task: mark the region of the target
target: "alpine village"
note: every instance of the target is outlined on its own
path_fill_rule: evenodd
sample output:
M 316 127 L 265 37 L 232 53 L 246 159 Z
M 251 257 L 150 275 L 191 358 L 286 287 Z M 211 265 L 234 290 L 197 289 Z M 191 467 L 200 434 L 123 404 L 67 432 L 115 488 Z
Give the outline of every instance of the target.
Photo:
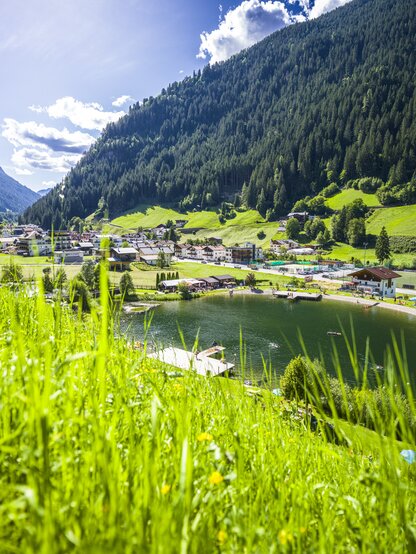
M 416 541 L 416 0 L 245 0 L 193 3 L 188 0 L 53 3 L 49 0 L 18 1 L 0 7 L 0 57 L 4 68 L 0 107 L 0 344 L 0 552 L 5 554 L 202 553 L 415 553 Z

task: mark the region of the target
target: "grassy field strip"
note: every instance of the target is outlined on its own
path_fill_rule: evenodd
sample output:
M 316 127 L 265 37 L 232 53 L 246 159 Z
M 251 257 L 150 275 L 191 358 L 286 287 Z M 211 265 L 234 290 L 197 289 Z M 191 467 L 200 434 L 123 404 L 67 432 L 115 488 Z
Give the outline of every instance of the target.
M 365 193 L 360 190 L 350 189 L 344 189 L 339 193 L 334 196 L 327 199 L 325 203 L 329 208 L 336 211 L 341 210 L 341 208 L 357 199 L 361 199 L 368 207 L 377 207 L 381 205 L 377 198 L 376 194 L 369 194 Z
M 338 260 L 349 261 L 353 258 L 359 260 L 363 263 L 368 261 L 372 265 L 380 265 L 375 254 L 375 249 L 367 248 L 368 249 L 360 248 L 355 248 L 350 245 L 342 243 L 337 243 L 337 245 L 333 247 L 329 255 L 325 256 L 325 258 Z M 411 267 L 416 256 L 415 253 L 393 253 L 392 256 L 394 264 L 402 264 Z
M 382 227 L 385 226 L 387 231 L 390 235 L 405 235 L 416 236 L 416 205 L 411 205 L 407 206 L 398 206 L 375 211 L 367 220 L 367 232 L 377 235 L 380 233 Z
M 197 232 L 192 238 L 198 238 L 202 239 L 214 236 L 222 239 L 225 246 L 231 246 L 237 244 L 242 244 L 245 242 L 251 242 L 263 247 L 264 248 L 270 248 L 270 239 L 280 237 L 281 235 L 277 233 L 277 227 L 276 223 L 265 223 L 263 224 L 254 226 L 250 225 L 245 226 L 235 225 L 231 225 L 216 229 L 204 229 Z M 258 235 L 260 231 L 264 231 L 265 237 L 259 240 Z
M 238 225 L 262 225 L 265 221 L 263 217 L 255 210 L 249 210 L 242 212 L 238 212 L 235 218 L 227 220 L 223 225 L 219 222 L 217 211 L 211 211 L 191 212 L 184 214 L 170 208 L 159 206 L 149 206 L 145 205 L 138 207 L 135 211 L 119 217 L 111 221 L 109 225 L 114 225 L 117 229 L 134 230 L 140 227 L 154 227 L 160 224 L 166 223 L 169 219 L 174 221 L 177 219 L 187 220 L 185 228 L 202 228 L 217 229 Z

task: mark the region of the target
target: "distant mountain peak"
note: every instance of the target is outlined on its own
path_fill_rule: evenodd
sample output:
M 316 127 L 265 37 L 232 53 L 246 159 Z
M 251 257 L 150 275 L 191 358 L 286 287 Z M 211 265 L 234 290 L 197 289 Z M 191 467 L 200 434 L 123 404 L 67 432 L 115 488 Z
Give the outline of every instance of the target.
M 40 198 L 38 194 L 32 190 L 26 187 L 10 176 L 0 167 L 0 212 L 10 211 L 16 213 L 22 212 Z

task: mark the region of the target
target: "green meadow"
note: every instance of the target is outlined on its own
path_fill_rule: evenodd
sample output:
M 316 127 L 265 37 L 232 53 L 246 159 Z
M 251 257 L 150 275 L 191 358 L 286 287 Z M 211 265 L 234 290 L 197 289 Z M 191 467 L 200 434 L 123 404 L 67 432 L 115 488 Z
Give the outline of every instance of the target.
M 400 206 L 375 210 L 373 214 L 367 219 L 367 232 L 378 235 L 380 232 L 382 227 L 385 227 L 389 235 L 405 235 L 416 236 L 416 205 L 410 205 L 406 206 Z
M 360 199 L 369 207 L 378 207 L 381 205 L 377 198 L 376 194 L 371 194 L 365 193 L 360 190 L 351 189 L 345 189 L 340 192 L 332 197 L 328 198 L 325 203 L 329 208 L 335 211 L 339 211 L 346 205 L 351 203 L 355 200 Z
M 217 212 L 204 210 L 197 212 L 190 212 L 183 214 L 169 207 L 143 205 L 132 211 L 111 221 L 109 225 L 124 231 L 129 230 L 135 230 L 139 227 L 154 227 L 160 224 L 164 224 L 169 220 L 174 220 L 179 219 L 186 220 L 185 228 L 201 228 L 211 230 L 217 229 L 220 230 L 234 227 L 263 225 L 265 222 L 264 218 L 255 210 L 249 210 L 240 212 L 236 212 L 236 216 L 222 224 L 219 220 Z M 277 223 L 273 225 L 277 228 Z

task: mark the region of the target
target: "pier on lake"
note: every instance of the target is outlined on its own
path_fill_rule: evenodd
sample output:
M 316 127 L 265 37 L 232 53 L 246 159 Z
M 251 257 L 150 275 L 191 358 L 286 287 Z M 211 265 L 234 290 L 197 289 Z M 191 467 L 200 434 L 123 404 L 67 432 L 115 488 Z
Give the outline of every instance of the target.
M 192 352 L 177 348 L 171 347 L 163 349 L 148 355 L 151 358 L 156 359 L 164 363 L 180 369 L 194 371 L 199 375 L 208 376 L 217 376 L 230 371 L 234 368 L 234 364 L 227 362 L 223 359 L 217 359 L 213 356 L 223 353 L 224 348 L 220 346 L 215 346 L 201 352 Z
M 291 300 L 298 300 L 319 301 L 322 299 L 322 293 L 295 292 L 289 291 L 273 291 L 273 296 L 277 298 L 285 298 Z

